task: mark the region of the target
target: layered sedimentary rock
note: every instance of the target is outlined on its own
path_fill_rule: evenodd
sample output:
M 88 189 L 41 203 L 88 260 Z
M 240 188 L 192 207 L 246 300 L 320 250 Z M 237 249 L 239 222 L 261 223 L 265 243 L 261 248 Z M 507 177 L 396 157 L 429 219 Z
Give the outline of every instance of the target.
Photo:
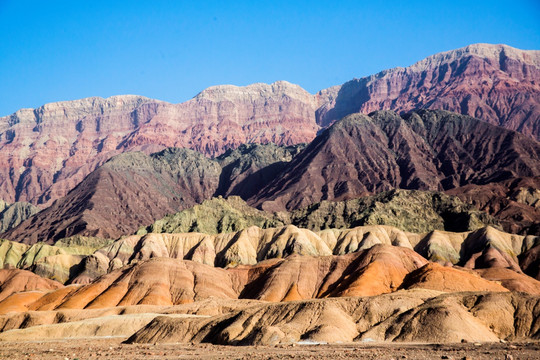
M 51 243 L 59 239 L 75 235 L 94 236 L 105 238 L 115 238 L 135 232 L 140 226 L 152 224 L 156 220 L 202 202 L 214 196 L 231 193 L 250 194 L 275 177 L 276 173 L 298 150 L 298 146 L 280 147 L 273 144 L 265 145 L 242 145 L 236 150 L 230 151 L 217 159 L 208 159 L 200 153 L 186 149 L 171 148 L 149 155 L 140 152 L 126 153 L 116 156 L 93 172 L 66 196 L 58 200 L 51 207 L 1 236 L 5 238 L 26 243 L 34 243 L 40 241 Z M 186 231 L 203 231 L 210 227 L 200 221 L 201 225 L 193 224 Z M 217 232 L 235 230 L 234 219 L 229 219 L 232 229 L 227 229 L 227 220 L 218 227 Z M 264 214 L 254 209 L 248 211 L 246 206 L 239 211 Z M 263 223 L 247 221 L 247 225 L 263 225 Z M 273 226 L 282 224 L 277 220 L 266 225 Z
M 528 341 L 537 339 L 538 313 L 538 297 L 524 294 L 492 292 L 456 293 L 446 294 L 431 290 L 402 291 L 371 297 L 332 298 L 279 303 L 238 300 L 212 299 L 170 307 L 143 305 L 102 309 L 76 310 L 65 309 L 0 315 L 0 325 L 3 331 L 0 335 L 1 341 L 17 341 L 104 336 L 130 336 L 128 343 L 203 343 L 237 345 L 304 344 L 382 341 L 439 343 L 507 341 Z
M 33 203 L 50 205 L 53 200 L 63 196 L 99 165 L 118 153 L 133 150 L 155 151 L 165 147 L 183 147 L 197 150 L 207 155 L 216 155 L 245 143 L 266 143 L 271 142 L 281 145 L 289 145 L 311 141 L 316 134 L 317 126 L 314 119 L 315 101 L 312 96 L 298 86 L 283 81 L 272 84 L 256 84 L 241 88 L 233 86 L 219 86 L 207 89 L 188 102 L 176 105 L 137 96 L 117 96 L 106 99 L 94 98 L 48 104 L 36 109 L 23 109 L 9 116 L 0 118 L 0 147 L 2 151 L 0 175 L 0 197 L 8 201 L 28 201 Z
M 32 245 L 28 245 L 5 240 L 0 240 L 0 267 L 11 269 L 15 268 L 29 270 L 38 275 L 46 278 L 51 279 L 64 283 L 74 276 L 79 272 L 78 267 L 86 256 L 91 255 L 97 250 L 110 244 L 110 241 L 102 239 L 76 236 L 71 238 L 62 239 L 53 246 L 42 243 L 37 243 Z
M 367 225 L 386 225 L 393 226 L 405 231 L 421 233 L 435 230 L 460 231 L 469 231 L 490 225 L 499 227 L 498 220 L 462 202 L 458 198 L 436 192 L 401 190 L 394 190 L 371 196 L 338 202 L 324 201 L 290 212 L 281 212 L 273 214 L 251 207 L 238 196 L 213 198 L 193 207 L 165 217 L 156 221 L 152 225 L 139 229 L 137 234 L 156 233 L 175 233 L 198 232 L 210 234 L 239 231 L 254 225 L 263 228 L 275 227 L 288 224 L 315 231 L 331 228 L 348 228 Z
M 536 339 L 538 335 L 536 331 L 539 319 L 538 306 L 540 300 L 535 296 L 507 293 L 468 293 L 446 294 L 423 290 L 412 292 L 402 292 L 367 298 L 346 298 L 303 301 L 274 304 L 263 303 L 209 319 L 174 319 L 166 316 L 158 317 L 131 337 L 128 341 L 137 343 L 208 342 L 215 344 L 238 345 L 267 345 L 288 344 L 300 342 L 311 343 L 324 342 L 383 341 L 442 343 L 453 343 L 463 341 L 487 341 Z
M 253 144 L 249 145 L 242 145 L 236 149 L 228 151 L 216 159 L 222 168 L 221 181 L 217 194 L 224 196 L 236 195 L 246 199 L 254 195 L 263 187 L 276 177 L 281 175 L 280 173 L 287 163 L 305 147 L 305 145 L 300 145 L 284 147 L 275 146 L 274 144 L 260 145 Z
M 470 231 L 489 225 L 499 227 L 499 221 L 491 216 L 461 201 L 457 197 L 449 196 L 439 192 L 396 189 L 378 194 L 344 201 L 331 201 L 325 200 L 307 207 L 289 212 L 281 212 L 277 215 L 285 223 L 291 223 L 297 226 L 317 231 L 328 228 L 348 228 L 366 225 L 386 225 L 393 226 L 405 231 L 420 233 L 436 230 L 444 230 L 458 232 Z
M 142 235 L 148 233 L 180 233 L 195 232 L 209 234 L 215 234 L 233 232 L 243 230 L 253 225 L 262 228 L 277 227 L 285 224 L 272 214 L 257 209 L 249 206 L 244 200 L 237 196 L 232 196 L 227 198 L 219 197 L 206 200 L 200 204 L 188 209 L 172 214 L 168 215 L 148 226 L 138 230 L 137 234 Z
M 433 55 L 409 67 L 386 70 L 374 75 L 350 81 L 342 85 L 321 91 L 318 95 L 330 100 L 317 110 L 317 120 L 320 125 L 326 126 L 349 114 L 357 112 L 368 113 L 379 110 L 392 110 L 400 113 L 422 108 L 449 110 L 474 117 L 540 139 L 540 59 L 540 51 L 523 51 L 504 45 L 474 44 L 463 48 Z
M 539 240 L 501 233 L 489 228 L 469 233 L 439 233 L 447 242 L 446 250 L 440 242 L 425 244 L 426 239 L 417 234 L 404 233 L 392 227 L 372 227 L 343 230 L 325 230 L 317 234 L 300 234 L 291 227 L 282 228 L 290 234 L 279 240 L 269 237 L 257 247 L 270 257 L 255 264 L 220 268 L 200 261 L 182 260 L 182 255 L 164 252 L 180 252 L 188 239 L 179 238 L 160 249 L 157 242 L 136 245 L 135 252 L 129 255 L 129 241 L 119 242 L 109 249 L 117 254 L 112 264 L 119 268 L 84 285 L 62 285 L 19 270 L 2 270 L 0 309 L 1 340 L 52 339 L 60 337 L 128 335 L 136 331 L 128 342 L 207 342 L 232 345 L 292 343 L 302 341 L 342 342 L 367 340 L 434 342 L 524 340 L 538 338 L 540 282 L 521 273 L 508 264 L 517 248 L 528 252 Z M 425 259 L 419 252 L 429 249 L 439 260 L 453 248 L 461 248 L 462 257 L 459 262 L 469 269 L 458 266 L 443 266 Z M 223 247 L 241 254 L 243 246 L 256 246 L 255 239 L 244 238 L 241 243 Z M 483 253 L 498 252 L 487 257 L 500 260 L 478 262 L 478 248 L 483 247 Z M 200 254 L 213 254 L 207 238 L 206 248 Z M 193 249 L 184 248 L 187 259 Z M 155 238 L 165 234 L 147 234 Z M 201 244 L 194 247 L 201 251 Z
M 0 309 L 16 301 L 28 310 L 87 309 L 137 305 L 155 305 L 170 306 L 212 298 L 225 299 L 251 299 L 277 302 L 332 297 L 371 296 L 394 292 L 400 289 L 427 289 L 447 292 L 466 291 L 483 291 L 506 292 L 507 288 L 498 283 L 497 275 L 490 274 L 492 280 L 486 280 L 474 272 L 455 268 L 448 268 L 429 262 L 411 249 L 397 246 L 378 244 L 367 249 L 343 255 L 312 256 L 295 254 L 282 259 L 274 258 L 251 265 L 243 265 L 225 269 L 193 261 L 162 257 L 139 261 L 110 272 L 83 286 L 70 285 L 38 296 L 24 297 L 22 293 L 7 292 L 4 302 L 0 302 Z M 540 282 L 530 278 L 529 283 L 531 292 L 538 294 L 540 290 Z
M 279 148 L 273 145 L 243 147 L 215 160 L 205 158 L 202 154 L 186 149 L 169 149 L 148 156 L 140 152 L 119 155 L 96 170 L 72 191 L 54 205 L 1 236 L 11 240 L 27 242 L 49 241 L 76 234 L 112 238 L 132 233 L 142 225 L 147 225 L 164 216 L 192 206 L 216 195 L 254 194 L 247 203 L 271 211 L 302 208 L 324 200 L 340 201 L 395 188 L 431 190 L 445 190 L 468 184 L 482 184 L 523 176 L 538 176 L 540 172 L 540 143 L 522 135 L 467 117 L 442 111 L 423 110 L 403 117 L 388 111 L 378 112 L 369 116 L 354 114 L 336 123 L 293 158 L 296 148 Z M 462 231 L 494 222 L 481 213 L 472 214 L 467 207 L 443 196 L 412 195 L 415 203 L 425 203 L 427 218 L 439 223 L 422 226 L 427 220 L 406 219 L 388 205 L 387 212 L 362 213 L 360 223 L 385 223 L 402 226 L 418 232 L 442 227 L 449 230 Z M 381 198 L 382 202 L 408 203 L 397 193 L 387 195 L 395 200 Z M 377 199 L 359 200 L 365 208 L 377 208 Z M 347 225 L 326 220 L 326 227 Z M 439 215 L 427 214 L 431 206 Z M 299 225 L 312 226 L 298 218 Z M 296 223 L 286 217 L 279 221 Z
M 523 135 L 468 117 L 440 110 L 422 110 L 402 116 L 390 111 L 379 111 L 370 115 L 354 114 L 346 117 L 321 134 L 286 166 L 281 175 L 260 191 L 250 202 L 266 210 L 274 211 L 304 207 L 322 200 L 344 200 L 395 188 L 430 190 L 445 190 L 469 184 L 483 184 L 519 177 L 540 176 L 540 143 Z
M 104 274 L 120 267 L 156 257 L 166 257 L 193 261 L 213 266 L 226 267 L 241 265 L 254 265 L 261 261 L 282 258 L 292 255 L 318 256 L 343 255 L 365 250 L 379 244 L 399 246 L 413 250 L 426 259 L 444 265 L 457 265 L 470 269 L 507 268 L 517 273 L 524 272 L 533 277 L 538 276 L 534 264 L 535 258 L 532 254 L 540 245 L 540 237 L 522 236 L 505 233 L 491 227 L 482 228 L 474 231 L 458 233 L 435 231 L 423 234 L 408 233 L 390 226 L 365 226 L 348 229 L 330 229 L 314 232 L 290 225 L 278 228 L 262 229 L 254 226 L 237 232 L 214 235 L 198 233 L 158 234 L 152 233 L 127 237 L 97 251 L 83 260 L 79 268 L 80 272 L 71 280 L 76 283 L 87 283 Z
M 45 279 L 29 271 L 17 269 L 0 269 L 0 300 L 3 300 L 12 295 L 20 292 L 27 291 L 43 290 L 46 291 L 58 289 L 62 287 L 62 284 L 53 280 Z
M 349 114 L 357 112 L 369 113 L 376 110 L 387 109 L 404 112 L 420 108 L 443 109 L 468 115 L 538 138 L 540 134 L 539 115 L 539 74 L 540 52 L 520 50 L 503 45 L 478 44 L 429 57 L 409 67 L 393 69 L 327 89 L 313 96 L 298 86 L 282 81 L 271 84 L 255 84 L 244 87 L 226 85 L 209 88 L 183 104 L 172 104 L 139 96 L 114 96 L 108 99 L 92 98 L 48 104 L 36 109 L 22 109 L 11 115 L 0 118 L 0 197 L 8 202 L 23 201 L 46 205 L 65 195 L 93 170 L 112 156 L 125 151 L 142 150 L 148 153 L 172 146 L 194 149 L 208 155 L 217 155 L 246 143 L 275 143 L 279 146 L 310 142 L 319 130 Z
M 104 238 L 115 238 L 134 231 L 143 224 L 152 223 L 155 219 L 194 205 L 212 196 L 218 187 L 221 168 L 217 163 L 192 150 L 182 149 L 168 149 L 150 156 L 140 152 L 122 154 L 112 159 L 91 174 L 65 197 L 56 202 L 50 207 L 1 236 L 5 238 L 31 244 L 41 241 L 52 243 L 56 240 L 74 235 L 94 236 Z
M 520 264 L 523 270 L 530 276 L 540 280 L 540 243 L 530 247 L 527 251 L 522 253 L 519 258 L 520 260 Z

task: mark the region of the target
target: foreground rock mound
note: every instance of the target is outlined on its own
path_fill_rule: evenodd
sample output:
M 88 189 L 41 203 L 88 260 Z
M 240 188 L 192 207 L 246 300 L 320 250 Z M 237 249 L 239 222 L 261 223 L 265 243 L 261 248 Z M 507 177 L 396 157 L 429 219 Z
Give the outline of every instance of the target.
M 62 283 L 43 278 L 28 271 L 16 269 L 0 269 L 0 312 L 2 314 L 13 311 L 27 311 L 25 305 L 36 301 L 49 291 L 63 288 Z
M 428 263 L 419 269 L 409 273 L 402 282 L 400 288 L 405 289 L 413 289 L 417 288 L 434 290 L 448 292 L 477 291 L 488 291 L 501 292 L 508 291 L 507 288 L 495 282 L 483 278 L 473 273 L 464 273 L 464 271 L 449 267 L 444 267 L 436 263 Z M 537 284 L 533 291 L 540 289 Z M 501 280 L 497 277 L 492 280 Z
M 231 345 L 271 345 L 296 343 L 301 341 L 312 342 L 391 341 L 439 343 L 448 343 L 464 341 L 486 341 L 538 339 L 538 330 L 540 318 L 540 297 L 511 293 L 468 293 L 446 294 L 423 290 L 401 292 L 373 297 L 328 299 L 269 304 L 265 303 L 211 319 L 173 319 L 159 316 L 127 340 L 132 343 L 203 342 Z
M 289 225 L 284 227 L 263 229 L 256 227 L 251 227 L 237 232 L 214 235 L 197 233 L 161 234 L 152 233 L 127 237 L 97 251 L 82 261 L 78 273 L 71 278 L 71 282 L 84 284 L 114 269 L 140 261 L 156 257 L 167 257 L 194 261 L 213 266 L 226 267 L 241 265 L 254 265 L 263 260 L 287 257 L 292 254 L 315 256 L 342 255 L 368 249 L 378 244 L 399 246 L 413 250 L 428 260 L 449 266 L 458 265 L 469 269 L 508 268 L 517 273 L 525 272 L 534 278 L 537 274 L 535 252 L 540 246 L 540 237 L 515 235 L 502 232 L 492 227 L 481 228 L 474 231 L 457 233 L 442 231 L 434 231 L 423 234 L 405 232 L 391 226 L 377 225 L 363 226 L 350 229 L 328 229 L 316 232 Z
M 211 267 L 190 261 L 184 262 L 166 258 L 156 258 L 149 261 L 115 271 L 80 289 L 71 295 L 58 308 L 99 308 L 121 306 L 150 304 L 155 305 L 173 305 L 191 302 L 211 297 L 222 298 L 237 298 L 237 293 L 233 288 L 233 284 L 226 270 Z
M 393 292 L 399 287 L 406 275 L 426 264 L 426 260 L 411 250 L 404 248 L 385 245 L 376 245 L 367 250 L 340 256 L 333 256 L 315 257 L 293 255 L 284 260 L 274 260 L 270 264 L 262 263 L 250 268 L 242 267 L 229 270 L 235 273 L 248 269 L 250 274 L 257 274 L 257 277 L 250 276 L 247 286 L 243 289 L 241 297 L 270 301 L 286 301 L 328 297 L 367 296 Z
M 346 255 L 310 256 L 291 255 L 284 258 L 272 258 L 250 266 L 244 265 L 223 269 L 191 261 L 159 257 L 136 262 L 100 277 L 86 285 L 69 285 L 54 291 L 25 297 L 24 293 L 13 294 L 0 303 L 0 310 L 16 301 L 21 310 L 88 309 L 135 305 L 156 305 L 165 306 L 182 304 L 211 298 L 224 299 L 251 299 L 277 302 L 332 297 L 371 296 L 394 292 L 400 289 L 426 289 L 448 292 L 481 290 L 486 291 L 504 292 L 508 289 L 540 294 L 540 282 L 511 270 L 486 272 L 444 267 L 428 261 L 411 249 L 399 246 L 379 244 Z M 523 279 L 523 285 L 519 288 L 514 281 Z

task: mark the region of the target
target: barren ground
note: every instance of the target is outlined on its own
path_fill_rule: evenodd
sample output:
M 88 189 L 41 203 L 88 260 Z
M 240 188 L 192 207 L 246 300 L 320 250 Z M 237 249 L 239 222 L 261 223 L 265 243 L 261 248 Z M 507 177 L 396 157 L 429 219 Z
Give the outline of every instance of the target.
M 516 343 L 470 343 L 445 345 L 431 344 L 373 343 L 353 343 L 333 345 L 292 345 L 271 347 L 265 346 L 219 346 L 207 344 L 178 344 L 144 345 L 139 344 L 131 345 L 122 344 L 123 338 L 77 339 L 28 342 L 3 342 L 0 347 L 0 359 L 94 359 L 98 358 L 121 359 L 232 359 L 343 359 L 351 358 L 384 360 L 389 359 L 490 359 L 540 359 L 540 342 Z

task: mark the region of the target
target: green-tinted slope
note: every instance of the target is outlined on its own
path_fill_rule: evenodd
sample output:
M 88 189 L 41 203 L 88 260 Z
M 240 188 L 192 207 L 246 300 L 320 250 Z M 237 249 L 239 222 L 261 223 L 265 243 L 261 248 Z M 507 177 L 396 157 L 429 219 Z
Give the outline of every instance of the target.
M 16 202 L 11 204 L 0 200 L 0 233 L 4 232 L 18 225 L 23 221 L 40 211 L 41 209 L 29 203 L 23 202 Z
M 84 256 L 92 254 L 97 250 L 112 243 L 112 240 L 79 236 L 75 236 L 70 238 L 62 239 L 54 245 L 50 245 L 43 243 L 38 243 L 31 245 L 0 239 L 0 268 L 17 268 L 30 270 L 39 275 L 45 277 L 62 282 L 69 280 L 71 270 L 80 263 Z
M 461 231 L 468 231 L 477 229 L 487 225 L 498 226 L 498 221 L 486 213 L 476 210 L 473 206 L 465 204 L 458 198 L 437 192 L 409 190 L 392 190 L 375 195 L 339 202 L 324 201 L 302 209 L 296 210 L 289 213 L 279 213 L 282 217 L 282 221 L 316 231 L 328 228 L 348 228 L 365 225 L 390 225 L 405 231 L 420 233 L 427 232 L 434 230 Z
M 240 198 L 235 196 L 227 198 L 214 198 L 194 207 L 168 216 L 145 228 L 141 228 L 137 234 L 154 233 L 175 233 L 198 232 L 210 234 L 238 231 L 251 226 L 266 228 L 290 224 L 315 231 L 331 228 L 349 228 L 365 225 L 390 225 L 409 232 L 423 233 L 435 230 L 459 231 L 471 231 L 488 225 L 499 227 L 497 220 L 485 213 L 477 210 L 473 207 L 464 203 L 458 198 L 437 192 L 402 190 L 393 190 L 375 195 L 339 202 L 324 201 L 292 212 L 281 212 L 274 214 L 255 209 Z
M 232 196 L 226 199 L 220 197 L 205 201 L 201 204 L 180 212 L 165 217 L 157 221 L 153 224 L 145 228 L 141 228 L 137 233 L 140 235 L 147 233 L 177 233 L 198 232 L 210 234 L 214 234 L 238 231 L 251 226 L 257 226 L 263 228 L 282 226 L 284 223 L 277 219 L 271 214 L 261 211 L 249 206 L 240 197 Z

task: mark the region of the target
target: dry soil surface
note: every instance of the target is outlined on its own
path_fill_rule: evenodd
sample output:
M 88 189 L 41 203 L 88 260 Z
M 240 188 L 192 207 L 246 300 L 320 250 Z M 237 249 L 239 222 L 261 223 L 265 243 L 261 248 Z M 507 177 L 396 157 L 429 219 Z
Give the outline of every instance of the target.
M 480 360 L 511 359 L 540 359 L 540 342 L 516 343 L 470 343 L 445 345 L 431 344 L 377 343 L 353 343 L 332 345 L 320 344 L 299 344 L 273 347 L 263 346 L 220 346 L 205 344 L 179 344 L 133 345 L 122 344 L 123 338 L 77 339 L 38 342 L 3 342 L 0 347 L 0 359 L 98 359 L 183 359 L 247 359 L 251 360 L 264 359 L 375 359 L 379 360 L 392 359 L 468 359 Z

